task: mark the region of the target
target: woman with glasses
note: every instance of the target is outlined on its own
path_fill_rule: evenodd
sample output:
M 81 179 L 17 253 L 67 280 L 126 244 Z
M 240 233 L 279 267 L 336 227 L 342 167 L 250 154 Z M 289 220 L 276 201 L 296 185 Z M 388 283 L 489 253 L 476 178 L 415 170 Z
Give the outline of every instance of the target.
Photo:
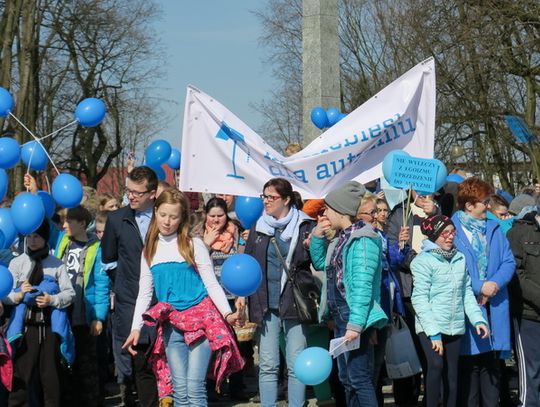
M 458 369 L 461 341 L 466 325 L 466 317 L 478 337 L 484 339 L 488 337 L 489 330 L 471 287 L 470 278 L 467 274 L 465 256 L 454 248 L 455 228 L 451 220 L 442 214 L 425 219 L 421 225 L 421 231 L 428 238 L 423 241 L 422 251 L 411 263 L 414 285 L 411 299 L 416 315 L 416 329 L 427 364 L 427 372 L 425 372 L 425 407 L 438 407 L 442 383 L 444 391 L 443 398 L 443 407 L 453 407 L 457 405 Z
M 305 242 L 314 225 L 314 221 L 298 209 L 300 205 L 290 183 L 282 178 L 273 178 L 264 185 L 262 197 L 264 204 L 264 213 L 251 230 L 246 244 L 245 253 L 251 255 L 260 263 L 263 273 L 262 282 L 258 289 L 249 299 L 249 320 L 260 325 L 259 362 L 259 387 L 262 406 L 277 406 L 280 334 L 283 330 L 286 346 L 286 358 L 288 370 L 288 398 L 289 406 L 300 407 L 305 403 L 305 385 L 296 378 L 293 369 L 296 356 L 306 348 L 306 324 L 299 320 L 299 316 L 296 309 L 291 285 L 284 270 L 285 265 L 300 287 L 315 286 L 315 280 L 310 269 L 310 257 Z M 245 305 L 245 300 L 240 297 L 237 301 L 237 309 L 242 309 Z
M 372 360 L 373 345 L 377 336 L 376 330 L 385 326 L 387 317 L 379 304 L 380 299 L 382 246 L 380 237 L 369 223 L 356 219 L 357 215 L 373 217 L 376 212 L 375 200 L 363 200 L 367 192 L 363 185 L 355 181 L 351 181 L 341 187 L 329 192 L 325 198 L 326 209 L 313 232 L 310 245 L 310 250 L 314 265 L 317 270 L 324 270 L 326 277 L 326 301 L 321 301 L 321 315 L 324 315 L 326 306 L 335 325 L 335 338 L 344 338 L 345 342 L 358 341 L 358 348 L 340 354 L 337 359 L 340 380 L 344 387 L 348 406 L 376 407 L 378 403 L 376 398 L 372 376 Z M 331 229 L 337 232 L 331 242 L 327 239 L 326 232 Z
M 457 197 L 459 210 L 451 217 L 456 229 L 455 246 L 465 257 L 467 270 L 471 280 L 473 292 L 482 308 L 483 315 L 488 323 L 492 333 L 490 337 L 485 338 L 477 336 L 469 326 L 462 340 L 460 364 L 460 388 L 459 393 L 462 398 L 459 406 L 477 406 L 490 407 L 499 405 L 499 395 L 501 358 L 506 358 L 511 349 L 510 332 L 510 322 L 507 285 L 513 277 L 515 266 L 515 261 L 507 239 L 497 222 L 485 218 L 493 188 L 478 178 L 472 177 L 459 184 Z

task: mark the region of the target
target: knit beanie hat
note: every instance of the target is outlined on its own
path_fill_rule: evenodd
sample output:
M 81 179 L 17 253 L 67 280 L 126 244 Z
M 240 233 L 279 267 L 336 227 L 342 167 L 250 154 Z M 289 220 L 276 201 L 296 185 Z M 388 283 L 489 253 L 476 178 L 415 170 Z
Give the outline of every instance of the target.
M 339 213 L 352 216 L 356 216 L 360 204 L 361 198 L 366 194 L 366 188 L 361 184 L 355 181 L 350 181 L 342 186 L 328 193 L 324 200 L 326 204 Z
M 50 227 L 47 218 L 45 218 L 39 228 L 35 231 L 33 233 L 37 234 L 45 240 L 45 242 L 48 242 L 50 235 Z
M 531 195 L 525 194 L 520 194 L 515 197 L 511 202 L 509 208 L 509 212 L 510 212 L 515 215 L 516 215 L 520 214 L 523 209 L 527 206 L 534 206 L 535 204 L 535 200 Z
M 436 216 L 429 217 L 423 220 L 421 224 L 421 233 L 425 235 L 430 241 L 435 242 L 440 235 L 443 231 L 448 225 L 454 225 L 451 219 L 444 215 L 434 215 Z

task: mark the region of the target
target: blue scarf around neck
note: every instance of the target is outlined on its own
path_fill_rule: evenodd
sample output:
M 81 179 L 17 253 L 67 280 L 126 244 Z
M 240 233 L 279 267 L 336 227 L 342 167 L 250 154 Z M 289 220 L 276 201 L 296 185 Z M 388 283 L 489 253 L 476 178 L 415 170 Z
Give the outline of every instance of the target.
M 472 234 L 472 242 L 471 242 L 477 261 L 478 272 L 480 280 L 485 280 L 487 276 L 488 261 L 487 246 L 487 236 L 486 238 L 487 223 L 486 219 L 480 219 L 474 218 L 463 211 L 457 211 L 458 218 L 462 226 Z

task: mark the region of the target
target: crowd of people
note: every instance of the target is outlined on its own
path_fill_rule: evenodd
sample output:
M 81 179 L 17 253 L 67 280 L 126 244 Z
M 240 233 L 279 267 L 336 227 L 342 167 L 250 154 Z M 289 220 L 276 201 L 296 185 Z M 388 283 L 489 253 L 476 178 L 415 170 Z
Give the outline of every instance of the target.
M 128 172 L 123 199 L 87 188 L 80 206 L 59 210 L 30 235 L 20 235 L 12 247 L 1 251 L 0 260 L 13 275 L 13 291 L 2 300 L 3 338 L 0 344 L 0 366 L 2 406 L 102 406 L 110 380 L 118 382 L 124 406 L 204 406 L 217 397 L 247 402 L 252 395 L 263 406 L 275 406 L 283 395 L 291 406 L 300 407 L 306 404 L 306 385 L 294 375 L 295 358 L 309 346 L 327 347 L 333 337 L 357 344 L 336 358 L 334 370 L 328 380 L 312 389 L 319 402 L 343 406 L 382 407 L 385 376 L 385 346 L 391 326 L 398 317 L 407 322 L 423 372 L 392 381 L 395 404 L 404 407 L 419 405 L 422 393 L 424 406 L 540 406 L 540 352 L 534 344 L 540 333 L 540 191 L 530 187 L 509 202 L 508 194 L 498 195 L 491 185 L 476 177 L 464 178 L 429 196 L 406 191 L 401 202 L 391 207 L 375 183 L 366 186 L 352 180 L 329 192 L 324 199 L 303 200 L 284 177 L 269 179 L 260 190 L 265 211 L 252 227 L 245 231 L 234 213 L 234 195 L 184 193 L 164 182 L 159 182 L 153 170 L 142 165 Z M 221 268 L 226 260 L 237 253 L 250 254 L 260 265 L 264 277 L 254 295 L 237 298 L 221 285 Z M 519 372 L 519 400 L 512 400 L 508 387 L 507 360 L 514 358 Z M 258 351 L 258 395 L 246 394 L 244 378 L 254 372 L 254 351 Z M 257 325 L 255 337 L 240 337 L 239 332 L 247 324 Z M 35 179 L 26 174 L 25 185 L 30 192 L 38 192 Z M 307 302 L 299 304 L 298 292 L 309 293 Z

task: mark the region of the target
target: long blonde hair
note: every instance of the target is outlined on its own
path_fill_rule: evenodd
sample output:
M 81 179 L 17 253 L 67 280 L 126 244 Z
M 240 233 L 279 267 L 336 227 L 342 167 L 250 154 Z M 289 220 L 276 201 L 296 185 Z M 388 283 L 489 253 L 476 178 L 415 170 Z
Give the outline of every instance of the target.
M 150 265 L 157 250 L 158 238 L 159 231 L 156 220 L 156 212 L 162 204 L 170 204 L 172 205 L 179 204 L 180 210 L 180 223 L 177 232 L 177 237 L 178 251 L 190 266 L 195 264 L 194 253 L 190 229 L 189 204 L 183 193 L 178 190 L 171 188 L 163 191 L 156 200 L 151 221 L 146 238 L 143 253 L 145 259 L 148 265 Z

